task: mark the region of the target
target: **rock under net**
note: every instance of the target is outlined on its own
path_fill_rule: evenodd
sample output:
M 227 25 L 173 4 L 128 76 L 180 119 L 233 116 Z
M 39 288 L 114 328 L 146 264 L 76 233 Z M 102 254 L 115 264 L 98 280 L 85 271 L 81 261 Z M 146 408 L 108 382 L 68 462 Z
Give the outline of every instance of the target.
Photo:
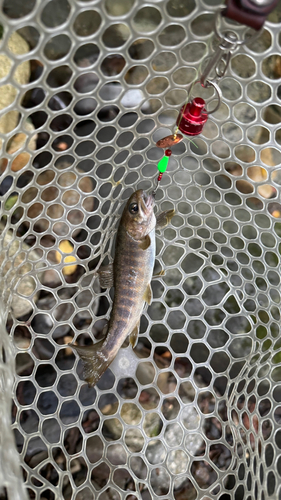
M 213 1 L 155 1 L 144 5 L 140 0 L 71 1 L 57 0 L 46 2 L 7 0 L 1 3 L 2 15 L 0 67 L 1 199 L 1 287 L 4 303 L 6 328 L 1 330 L 1 445 L 0 498 L 14 500 L 25 498 L 21 484 L 16 481 L 18 456 L 28 498 L 42 500 L 145 500 L 152 499 L 225 500 L 280 499 L 281 449 L 280 285 L 281 185 L 281 108 L 280 5 L 269 17 L 261 37 L 234 55 L 226 78 L 220 82 L 224 103 L 209 119 L 195 145 L 186 140 L 175 146 L 156 198 L 159 211 L 175 207 L 176 213 L 170 226 L 157 235 L 156 272 L 165 268 L 166 274 L 153 282 L 153 303 L 143 312 L 137 348 L 124 347 L 95 388 L 88 388 L 82 378 L 82 366 L 67 343 L 74 340 L 83 345 L 100 338 L 112 305 L 112 292 L 100 288 L 95 272 L 101 263 L 111 260 L 114 236 L 123 203 L 135 188 L 153 189 L 161 152 L 154 143 L 171 132 L 196 70 L 211 47 L 210 43 L 216 6 Z M 12 447 L 9 431 L 10 397 L 14 396 L 11 421 L 17 449 Z M 14 357 L 16 366 L 14 393 L 12 389 Z M 203 97 L 212 99 L 211 89 Z

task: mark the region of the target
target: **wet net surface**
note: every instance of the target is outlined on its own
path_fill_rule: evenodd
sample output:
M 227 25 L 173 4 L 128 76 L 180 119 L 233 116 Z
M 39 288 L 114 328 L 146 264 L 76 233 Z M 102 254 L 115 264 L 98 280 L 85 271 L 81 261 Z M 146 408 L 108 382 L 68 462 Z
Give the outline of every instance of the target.
M 100 288 L 95 272 L 100 264 L 113 260 L 113 240 L 123 203 L 136 188 L 152 189 L 162 152 L 154 142 L 173 131 L 178 112 L 187 97 L 187 89 L 206 54 L 213 49 L 210 41 L 217 4 L 213 1 L 157 1 L 145 4 L 134 0 L 78 2 L 63 0 L 45 2 L 2 1 L 0 126 L 2 151 L 0 168 L 1 212 L 1 288 L 5 307 L 11 307 L 5 326 L 15 351 L 10 350 L 7 335 L 2 327 L 1 408 L 2 498 L 25 498 L 13 476 L 19 456 L 28 498 L 46 500 L 186 499 L 219 500 L 279 499 L 281 467 L 280 316 L 281 152 L 281 107 L 280 6 L 270 15 L 261 38 L 234 54 L 227 75 L 220 84 L 224 99 L 218 111 L 210 117 L 199 138 L 176 145 L 156 197 L 159 212 L 174 207 L 177 212 L 169 227 L 157 234 L 156 272 L 164 268 L 167 274 L 152 282 L 153 302 L 142 315 L 139 339 L 135 350 L 125 346 L 94 389 L 83 382 L 81 363 L 67 344 L 73 340 L 82 346 L 100 338 L 111 309 L 112 292 Z M 16 366 L 12 426 L 18 453 L 13 451 L 9 433 L 11 384 L 14 358 Z M 202 96 L 212 100 L 212 89 Z

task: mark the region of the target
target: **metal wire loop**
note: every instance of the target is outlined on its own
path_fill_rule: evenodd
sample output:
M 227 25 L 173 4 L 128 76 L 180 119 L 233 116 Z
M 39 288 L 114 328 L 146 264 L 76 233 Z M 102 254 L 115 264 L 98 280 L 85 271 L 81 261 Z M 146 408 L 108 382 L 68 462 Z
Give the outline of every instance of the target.
M 218 79 L 222 78 L 225 74 L 229 65 L 230 60 L 231 56 L 231 52 L 226 53 L 228 54 L 223 54 L 221 58 L 218 62 L 215 68 L 216 76 Z
M 220 88 L 216 82 L 215 81 L 207 80 L 206 79 L 206 84 L 205 86 L 206 88 L 210 86 L 212 86 L 215 90 L 217 92 L 218 102 L 216 106 L 211 110 L 209 112 L 207 109 L 208 115 L 212 114 L 216 112 L 220 106 L 222 99 L 222 92 Z
M 198 83 L 204 88 L 207 88 L 211 86 L 214 88 L 217 93 L 218 100 L 218 104 L 213 109 L 209 111 L 207 110 L 208 115 L 215 113 L 219 107 L 221 103 L 222 99 L 222 92 L 220 88 L 216 82 L 212 80 L 206 80 L 203 84 L 201 80 L 196 80 L 192 85 L 192 87 Z
M 228 48 L 223 46 L 227 44 L 222 43 L 218 48 L 214 55 L 207 59 L 208 63 L 207 63 L 205 68 L 202 73 L 200 80 L 202 86 L 206 86 L 206 82 L 212 80 L 212 81 L 220 79 L 224 76 L 227 70 L 230 60 L 232 54 Z M 210 78 L 210 74 L 214 71 L 216 75 L 212 78 Z

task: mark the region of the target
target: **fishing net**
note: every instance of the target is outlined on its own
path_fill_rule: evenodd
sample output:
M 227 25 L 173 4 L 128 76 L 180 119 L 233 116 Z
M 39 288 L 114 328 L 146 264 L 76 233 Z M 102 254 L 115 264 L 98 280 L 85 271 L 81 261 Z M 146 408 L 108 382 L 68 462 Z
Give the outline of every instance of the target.
M 111 309 L 113 291 L 100 288 L 96 273 L 99 266 L 112 261 L 114 237 L 124 202 L 136 188 L 153 189 L 162 150 L 154 145 L 157 140 L 173 132 L 179 110 L 188 97 L 189 86 L 206 56 L 215 50 L 212 35 L 219 3 L 215 0 L 155 0 L 145 4 L 139 0 L 43 0 L 5 0 L 1 2 L 0 103 L 1 160 L 0 164 L 1 216 L 1 310 L 0 499 L 122 500 L 151 499 L 225 500 L 280 499 L 281 449 L 280 285 L 281 183 L 281 106 L 280 5 L 270 14 L 260 38 L 235 52 L 226 76 L 221 80 L 222 104 L 209 118 L 201 135 L 190 142 L 187 138 L 172 148 L 173 153 L 156 195 L 157 211 L 175 208 L 176 214 L 168 228 L 157 232 L 156 272 L 164 270 L 166 274 L 153 281 L 153 302 L 143 313 L 136 350 L 125 345 L 94 389 L 85 385 L 81 363 L 68 344 L 72 341 L 84 346 L 100 339 Z M 213 88 L 198 91 L 211 107 L 217 98 Z

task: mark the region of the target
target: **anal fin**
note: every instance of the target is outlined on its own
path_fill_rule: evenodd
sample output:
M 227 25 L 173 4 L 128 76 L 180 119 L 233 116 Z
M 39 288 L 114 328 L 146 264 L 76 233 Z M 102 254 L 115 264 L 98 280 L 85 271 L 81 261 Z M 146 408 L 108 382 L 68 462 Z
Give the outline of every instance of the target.
M 160 229 L 165 227 L 168 225 L 172 218 L 175 214 L 175 210 L 173 209 L 172 209 L 160 213 L 156 218 L 156 228 Z
M 96 272 L 99 276 L 99 280 L 101 288 L 110 288 L 114 285 L 113 268 L 113 264 L 108 264 L 110 265 L 100 267 L 100 269 Z
M 139 332 L 140 321 L 138 321 L 138 322 L 131 333 L 129 337 L 130 344 L 131 344 L 133 348 L 136 346 Z

